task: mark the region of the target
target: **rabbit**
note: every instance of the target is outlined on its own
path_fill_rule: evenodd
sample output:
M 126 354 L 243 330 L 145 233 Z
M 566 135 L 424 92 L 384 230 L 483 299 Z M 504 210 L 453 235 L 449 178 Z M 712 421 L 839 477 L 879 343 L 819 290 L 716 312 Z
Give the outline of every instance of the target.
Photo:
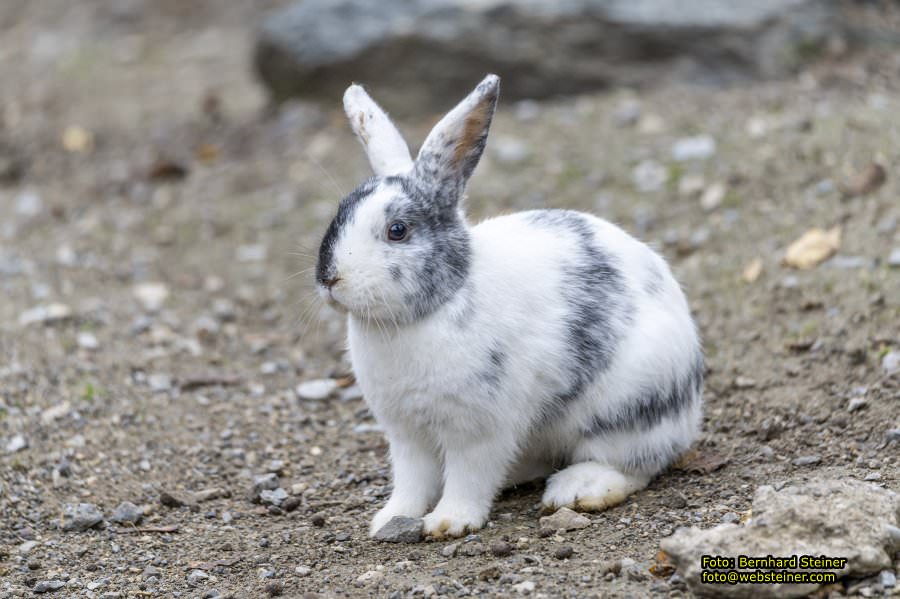
M 491 218 L 472 226 L 464 213 L 465 187 L 482 155 L 499 94 L 500 78 L 491 74 L 434 126 L 414 161 L 400 132 L 360 85 L 350 85 L 344 96 L 345 111 L 375 174 L 341 201 L 321 243 L 316 268 L 316 290 L 327 303 L 347 316 L 349 351 L 355 375 L 370 409 L 389 441 L 394 492 L 370 523 L 371 536 L 396 516 L 423 518 L 424 533 L 435 537 L 464 535 L 485 525 L 496 495 L 506 486 L 549 476 L 541 501 L 548 511 L 564 506 L 587 511 L 605 510 L 639 490 L 693 443 L 700 427 L 704 365 L 700 340 L 683 293 L 663 258 L 615 225 L 590 214 L 568 210 L 532 210 Z

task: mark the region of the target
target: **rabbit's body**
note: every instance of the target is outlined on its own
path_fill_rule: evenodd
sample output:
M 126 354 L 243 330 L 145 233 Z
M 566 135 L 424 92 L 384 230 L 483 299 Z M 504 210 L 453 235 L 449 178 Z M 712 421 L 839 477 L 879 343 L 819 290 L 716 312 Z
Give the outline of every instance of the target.
M 467 165 L 459 160 L 441 163 L 441 147 L 456 153 L 473 128 L 471 114 L 484 104 L 486 81 L 437 127 L 414 165 L 400 153 L 389 154 L 381 170 L 368 143 L 373 127 L 360 131 L 367 117 L 374 127 L 385 127 L 374 104 L 363 103 L 355 127 L 381 177 L 366 183 L 345 200 L 323 243 L 318 277 L 328 301 L 349 311 L 349 344 L 354 370 L 367 402 L 390 440 L 395 492 L 371 524 L 373 533 L 394 516 L 424 516 L 428 533 L 458 535 L 485 524 L 494 495 L 505 485 L 553 473 L 544 495 L 545 505 L 605 509 L 642 487 L 695 439 L 701 418 L 702 358 L 699 341 L 684 297 L 663 258 L 613 224 L 587 214 L 561 210 L 531 211 L 490 219 L 471 227 L 464 221 L 458 197 L 474 163 L 457 186 L 453 168 Z M 396 223 L 416 223 L 412 233 L 390 244 Z M 481 137 L 472 141 L 478 161 L 490 114 Z M 351 97 L 347 110 L 353 122 L 353 109 L 366 98 Z

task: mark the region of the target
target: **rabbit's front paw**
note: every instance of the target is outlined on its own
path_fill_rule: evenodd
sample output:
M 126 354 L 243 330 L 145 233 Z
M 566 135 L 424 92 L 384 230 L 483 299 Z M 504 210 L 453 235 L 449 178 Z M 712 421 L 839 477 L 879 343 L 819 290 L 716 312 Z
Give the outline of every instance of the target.
M 437 505 L 434 511 L 424 517 L 424 529 L 425 533 L 437 538 L 446 537 L 459 537 L 464 535 L 468 532 L 476 531 L 482 527 L 487 519 L 487 511 L 470 504 L 461 504 L 445 505 Z

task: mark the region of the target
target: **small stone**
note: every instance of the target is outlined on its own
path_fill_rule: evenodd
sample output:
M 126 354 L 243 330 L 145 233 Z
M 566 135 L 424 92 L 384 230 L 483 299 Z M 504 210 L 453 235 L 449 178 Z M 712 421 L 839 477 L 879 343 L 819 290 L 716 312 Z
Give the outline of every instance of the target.
M 637 123 L 641 115 L 641 104 L 634 100 L 627 100 L 615 109 L 613 116 L 613 120 L 616 125 L 620 127 L 630 127 Z
M 170 375 L 161 373 L 152 373 L 147 378 L 147 383 L 151 391 L 155 393 L 164 393 L 170 391 L 173 385 L 172 377 Z
M 316 513 L 310 517 L 310 521 L 313 526 L 321 528 L 326 524 L 326 518 L 324 514 L 320 513 Z
M 201 584 L 205 581 L 209 579 L 209 575 L 205 571 L 198 569 L 193 569 L 187 576 L 187 582 L 192 586 L 197 586 Z
M 871 473 L 867 473 L 863 480 L 868 482 L 872 482 L 881 480 L 881 473 L 877 472 L 869 472 Z
M 301 497 L 291 496 L 284 500 L 280 507 L 286 512 L 292 512 L 296 510 L 302 503 Z
M 15 204 L 15 210 L 18 215 L 25 217 L 33 217 L 39 215 L 43 209 L 43 203 L 39 194 L 30 189 L 27 189 L 16 197 Z
M 817 455 L 809 455 L 805 456 L 801 456 L 793 460 L 792 463 L 796 466 L 800 467 L 818 465 L 821 461 L 821 457 Z
M 277 506 L 281 506 L 282 504 L 288 497 L 287 491 L 280 487 L 273 490 L 262 490 L 260 493 L 260 500 L 264 503 L 268 503 Z
M 301 565 L 296 567 L 294 571 L 297 576 L 302 577 L 306 577 L 310 575 L 313 569 L 307 566 Z
M 516 584 L 512 586 L 513 590 L 520 594 L 530 594 L 536 589 L 536 584 L 532 581 L 527 580 Z
M 883 357 L 881 363 L 882 368 L 886 373 L 891 374 L 900 370 L 900 351 L 895 350 L 887 353 Z
M 685 197 L 695 197 L 701 194 L 706 186 L 705 178 L 701 175 L 697 174 L 689 173 L 680 178 L 678 185 L 678 195 Z
M 218 321 L 209 316 L 201 316 L 194 321 L 191 328 L 195 336 L 202 340 L 208 340 L 212 339 L 218 334 L 220 329 Z
M 512 547 L 509 543 L 503 542 L 499 542 L 491 545 L 490 549 L 492 554 L 496 557 L 506 557 L 512 553 Z
M 266 246 L 258 244 L 254 244 L 252 245 L 243 245 L 238 247 L 236 251 L 236 257 L 238 261 L 246 263 L 251 262 L 263 262 L 267 257 L 267 250 Z
M 507 164 L 518 164 L 528 159 L 530 152 L 527 146 L 520 140 L 513 138 L 505 137 L 501 137 L 494 140 L 493 152 L 499 162 Z
M 454 557 L 457 553 L 462 543 L 456 542 L 447 545 L 441 549 L 442 556 L 447 558 Z
M 726 194 L 726 186 L 722 183 L 717 182 L 705 189 L 700 199 L 701 208 L 706 211 L 710 211 L 714 210 L 720 206 Z
M 169 289 L 164 283 L 158 282 L 149 282 L 136 285 L 133 289 L 133 293 L 135 297 L 145 310 L 149 312 L 159 312 L 162 308 L 169 296 Z
M 870 265 L 870 260 L 863 256 L 856 256 L 836 255 L 827 262 L 826 261 L 825 266 L 841 270 L 849 270 L 865 268 Z
M 226 298 L 218 298 L 213 301 L 212 308 L 214 316 L 223 322 L 229 322 L 235 320 L 236 316 L 236 308 L 234 302 Z
M 635 187 L 639 192 L 646 193 L 658 191 L 662 189 L 668 178 L 668 172 L 665 166 L 653 160 L 645 160 L 638 164 L 632 172 L 632 181 Z
M 376 570 L 370 570 L 357 577 L 356 582 L 361 585 L 365 585 L 377 582 L 381 580 L 384 576 L 383 572 Z
M 885 434 L 885 440 L 889 443 L 895 441 L 900 441 L 900 428 L 896 428 L 892 429 L 888 429 Z
M 76 342 L 79 348 L 90 351 L 98 350 L 99 346 L 99 342 L 96 336 L 89 332 L 79 332 L 76 338 Z
M 194 499 L 198 502 L 204 502 L 227 497 L 230 495 L 227 491 L 217 487 L 213 487 L 197 491 L 194 495 Z
M 254 478 L 253 484 L 247 493 L 247 499 L 252 502 L 260 502 L 262 491 L 273 491 L 279 488 L 279 479 L 277 473 L 268 473 Z
M 400 516 L 394 516 L 390 521 L 377 531 L 374 538 L 379 541 L 397 543 L 417 543 L 421 541 L 423 537 L 423 521 L 419 519 Z
M 153 565 L 149 565 L 142 571 L 141 577 L 145 580 L 152 578 L 160 579 L 161 573 L 159 569 Z
M 572 530 L 583 529 L 591 524 L 590 519 L 564 506 L 551 515 L 542 517 L 539 521 L 542 528 L 548 528 L 554 530 L 562 529 L 567 531 Z
M 897 268 L 900 267 L 900 247 L 892 249 L 892 250 L 888 258 L 888 265 L 893 268 Z
M 722 517 L 721 521 L 724 523 L 737 523 L 740 521 L 740 517 L 737 513 L 733 512 L 726 512 Z
M 567 559 L 572 557 L 574 553 L 574 549 L 570 546 L 563 546 L 556 549 L 554 553 L 554 557 L 559 560 Z
M 280 596 L 284 593 L 284 588 L 281 582 L 273 581 L 266 584 L 265 589 L 266 594 L 272 597 Z
M 338 383 L 333 379 L 320 379 L 303 382 L 296 386 L 295 391 L 296 395 L 301 399 L 306 400 L 324 400 L 333 394 L 338 388 Z
M 895 588 L 897 581 L 895 573 L 891 570 L 882 570 L 879 575 L 879 582 L 882 588 Z
M 707 135 L 699 135 L 701 136 L 688 137 L 679 139 L 673 144 L 671 153 L 673 159 L 679 162 L 693 160 L 700 160 L 708 158 L 714 155 L 716 151 L 716 143 L 714 139 Z
M 160 492 L 159 501 L 161 505 L 171 508 L 177 508 L 185 506 L 189 503 L 185 498 L 165 490 Z
M 6 453 L 13 454 L 28 448 L 29 444 L 27 438 L 21 434 L 17 434 L 10 438 L 5 447 Z
M 110 518 L 110 522 L 121 523 L 131 523 L 136 524 L 143 518 L 144 510 L 140 507 L 132 503 L 125 501 L 127 502 L 121 502 L 114 510 Z
M 868 405 L 868 401 L 863 397 L 855 397 L 851 398 L 848 404 L 847 410 L 851 413 L 858 411 L 864 408 Z
M 734 381 L 734 385 L 736 388 L 743 389 L 751 388 L 755 387 L 757 383 L 754 379 L 748 377 L 742 376 L 737 376 Z
M 19 317 L 19 324 L 22 326 L 28 326 L 34 324 L 50 324 L 68 319 L 72 316 L 72 311 L 70 307 L 61 303 L 52 303 L 50 304 L 37 306 L 22 313 Z
M 63 588 L 66 583 L 60 580 L 44 580 L 36 583 L 32 592 L 40 594 L 56 591 Z
M 79 503 L 77 504 L 65 504 L 61 521 L 61 527 L 63 531 L 70 532 L 68 531 L 81 532 L 87 530 L 96 526 L 103 522 L 104 518 L 102 511 L 96 505 L 88 503 Z

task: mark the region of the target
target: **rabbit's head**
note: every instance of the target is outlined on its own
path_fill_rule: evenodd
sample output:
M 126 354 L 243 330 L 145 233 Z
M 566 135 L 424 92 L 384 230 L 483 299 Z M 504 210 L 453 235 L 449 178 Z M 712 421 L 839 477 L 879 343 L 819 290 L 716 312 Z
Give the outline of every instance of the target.
M 352 127 L 365 150 L 375 174 L 342 200 L 321 244 L 316 273 L 318 292 L 328 303 L 359 318 L 404 324 L 423 318 L 452 297 L 466 282 L 471 261 L 469 235 L 461 204 L 467 182 L 482 155 L 499 92 L 499 77 L 490 74 L 432 129 L 414 162 L 399 131 L 361 86 L 353 85 L 345 92 L 344 107 Z

